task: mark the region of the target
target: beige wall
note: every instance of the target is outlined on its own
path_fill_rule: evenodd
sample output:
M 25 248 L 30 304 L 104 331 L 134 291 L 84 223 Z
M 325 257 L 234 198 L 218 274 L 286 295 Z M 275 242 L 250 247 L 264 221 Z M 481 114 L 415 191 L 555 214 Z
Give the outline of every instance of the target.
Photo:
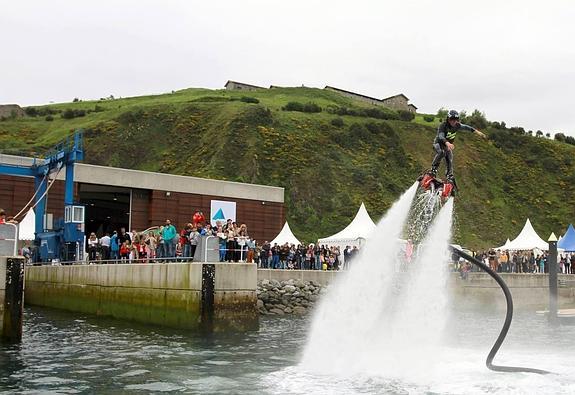
M 30 267 L 26 268 L 26 285 L 25 296 L 27 304 L 58 308 L 70 311 L 100 315 L 171 327 L 201 330 L 204 318 L 202 314 L 202 278 L 203 264 L 185 263 L 181 264 L 134 264 L 100 265 L 48 266 Z M 213 329 L 217 331 L 258 329 L 258 316 L 256 306 L 257 268 L 252 264 L 225 264 L 215 263 L 215 267 L 214 310 Z

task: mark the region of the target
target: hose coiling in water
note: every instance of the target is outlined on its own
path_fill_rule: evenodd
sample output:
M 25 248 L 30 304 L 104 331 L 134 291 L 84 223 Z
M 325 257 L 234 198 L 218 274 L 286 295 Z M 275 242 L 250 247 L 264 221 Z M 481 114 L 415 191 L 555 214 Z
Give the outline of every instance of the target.
M 531 368 L 507 366 L 502 366 L 494 365 L 492 362 L 495 356 L 502 344 L 507 334 L 512 321 L 513 311 L 513 303 L 511 294 L 508 287 L 499 275 L 489 267 L 477 259 L 456 248 L 450 246 L 450 250 L 455 254 L 464 259 L 474 264 L 490 275 L 499 285 L 505 294 L 507 305 L 507 309 L 506 318 L 502 329 L 496 341 L 488 355 L 486 361 L 487 368 L 494 371 L 505 372 L 524 372 L 542 374 L 549 374 L 550 372 L 543 370 Z

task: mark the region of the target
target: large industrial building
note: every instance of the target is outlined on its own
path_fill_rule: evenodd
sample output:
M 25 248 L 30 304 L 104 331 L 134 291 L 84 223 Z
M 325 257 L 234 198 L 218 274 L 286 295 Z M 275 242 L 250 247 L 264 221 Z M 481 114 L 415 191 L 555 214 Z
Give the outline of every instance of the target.
M 105 232 L 124 227 L 129 230 L 141 231 L 152 226 L 161 225 L 168 219 L 179 229 L 191 221 L 195 211 L 202 211 L 207 221 L 214 218 L 235 218 L 237 222 L 246 224 L 251 237 L 259 241 L 270 240 L 279 233 L 285 220 L 284 188 L 142 171 L 77 163 L 75 167 L 74 182 L 74 200 L 86 207 L 85 222 L 85 233 L 95 232 L 100 236 Z M 10 215 L 16 214 L 34 195 L 34 178 L 10 176 L 0 174 L 0 206 Z M 64 171 L 62 171 L 49 191 L 46 210 L 55 219 L 64 215 Z M 0 155 L 0 164 L 5 164 L 29 166 L 34 162 L 32 158 L 8 155 Z

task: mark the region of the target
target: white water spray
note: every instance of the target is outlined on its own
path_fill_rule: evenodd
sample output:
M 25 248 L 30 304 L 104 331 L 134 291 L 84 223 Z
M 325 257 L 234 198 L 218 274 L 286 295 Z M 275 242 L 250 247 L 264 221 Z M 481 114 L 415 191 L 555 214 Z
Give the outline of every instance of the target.
M 420 246 L 416 259 L 407 274 L 396 272 L 401 245 L 399 241 L 417 188 L 415 183 L 392 207 L 378 225 L 376 232 L 355 262 L 353 268 L 329 288 L 328 294 L 324 295 L 314 317 L 307 346 L 304 351 L 302 363 L 303 368 L 331 374 L 375 374 L 390 377 L 412 377 L 418 368 L 422 374 L 429 373 L 430 357 L 435 354 L 445 320 L 446 292 L 446 278 L 447 244 L 451 235 L 451 222 L 453 203 L 451 198 L 438 215 L 425 240 Z

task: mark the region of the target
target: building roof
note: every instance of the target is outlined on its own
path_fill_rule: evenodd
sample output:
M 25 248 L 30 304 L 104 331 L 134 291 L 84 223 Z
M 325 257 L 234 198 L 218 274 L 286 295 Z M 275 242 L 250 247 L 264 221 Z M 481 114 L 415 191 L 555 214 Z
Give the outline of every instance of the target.
M 417 107 L 414 105 L 410 103 L 409 105 L 408 103 L 408 107 L 412 107 L 417 110 Z
M 398 94 L 382 99 L 382 101 L 386 101 L 386 100 L 401 96 L 402 96 L 407 100 L 405 101 L 409 101 L 409 98 L 403 94 L 401 93 L 399 94 Z
M 334 87 L 326 85 L 324 89 L 334 90 L 337 91 L 355 95 L 358 96 L 368 99 L 376 101 L 381 102 L 382 100 L 368 96 L 354 92 L 349 91 Z
M 259 89 L 266 89 L 266 88 L 259 86 L 254 85 L 241 82 L 230 80 L 228 80 L 224 86 L 225 87 L 229 86 L 228 85 L 228 84 L 233 83 L 241 85 L 243 85 Z

